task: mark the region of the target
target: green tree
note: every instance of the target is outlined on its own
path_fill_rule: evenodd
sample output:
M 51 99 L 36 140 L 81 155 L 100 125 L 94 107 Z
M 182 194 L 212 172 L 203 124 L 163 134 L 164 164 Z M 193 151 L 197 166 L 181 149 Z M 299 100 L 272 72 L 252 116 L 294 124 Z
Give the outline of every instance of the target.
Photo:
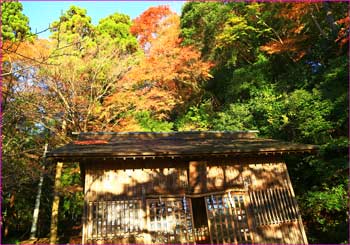
M 116 13 L 100 20 L 96 28 L 97 34 L 96 36 L 97 42 L 101 42 L 103 39 L 107 39 L 114 43 L 110 46 L 117 46 L 121 50 L 131 53 L 135 52 L 138 48 L 138 44 L 136 38 L 131 34 L 130 30 L 131 24 L 130 17 L 124 14 Z
M 186 3 L 183 9 L 181 19 L 182 35 L 184 39 L 183 44 L 194 44 L 201 50 L 202 56 L 205 60 L 209 60 L 215 64 L 212 70 L 213 77 L 208 83 L 208 89 L 212 91 L 221 102 L 228 102 L 232 101 L 232 95 L 226 95 L 222 90 L 232 93 L 231 88 L 240 86 L 233 73 L 236 69 L 240 69 L 257 61 L 260 54 L 259 47 L 269 37 L 271 30 L 264 21 L 265 15 L 263 9 L 263 4 L 254 3 L 254 4 L 239 3 Z M 236 93 L 233 99 L 238 101 L 237 89 L 235 89 Z
M 77 43 L 82 41 L 86 37 L 92 37 L 94 32 L 94 28 L 91 22 L 91 17 L 87 15 L 87 10 L 72 5 L 66 12 L 61 15 L 59 20 L 53 22 L 51 25 L 52 34 L 51 38 L 58 42 L 62 41 L 68 43 L 73 43 L 73 42 Z M 60 34 L 64 33 L 64 35 Z
M 149 111 L 141 111 L 135 113 L 135 117 L 138 122 L 143 129 L 143 131 L 156 132 L 167 132 L 172 131 L 173 123 L 171 122 L 164 121 L 155 119 L 151 114 Z
M 215 130 L 228 130 L 232 131 L 241 130 L 250 130 L 254 129 L 253 117 L 250 111 L 249 105 L 245 104 L 234 103 L 227 106 L 227 108 L 222 111 L 218 112 L 214 120 L 213 121 L 213 126 Z
M 198 130 L 202 131 L 209 130 L 216 126 L 216 122 L 213 122 L 213 117 L 214 113 L 211 99 L 204 99 L 197 104 L 199 105 L 194 105 L 190 106 L 184 114 L 179 116 L 176 120 L 175 122 L 175 126 L 178 131 L 183 131 Z
M 232 3 L 225 4 L 214 2 L 200 3 L 202 2 L 189 2 L 184 5 L 182 10 L 181 17 L 181 35 L 183 38 L 183 45 L 193 45 L 201 51 L 202 55 L 205 59 L 212 59 L 214 55 L 213 52 L 216 44 L 215 39 L 218 34 L 222 32 L 223 26 L 226 21 L 230 16 L 231 7 Z
M 1 4 L 1 19 L 2 23 L 1 34 L 2 41 L 9 40 L 13 42 L 16 41 L 20 41 L 32 35 L 29 25 L 29 18 L 22 13 L 23 7 L 21 3 L 16 1 L 3 1 Z

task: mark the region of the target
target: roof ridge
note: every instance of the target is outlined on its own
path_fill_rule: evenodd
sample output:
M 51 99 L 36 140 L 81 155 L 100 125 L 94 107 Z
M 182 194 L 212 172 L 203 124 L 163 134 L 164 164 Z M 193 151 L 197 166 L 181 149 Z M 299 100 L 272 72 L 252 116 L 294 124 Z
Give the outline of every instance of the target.
M 121 132 L 108 132 L 104 131 L 96 132 L 72 132 L 73 135 L 125 135 L 146 134 L 152 134 L 156 135 L 169 134 L 194 134 L 201 133 L 216 134 L 220 133 L 225 134 L 246 133 L 259 133 L 259 130 L 236 130 L 232 131 L 228 130 L 210 130 L 206 131 L 193 130 L 189 131 L 168 131 L 170 132 L 165 131 L 155 132 L 141 131 Z

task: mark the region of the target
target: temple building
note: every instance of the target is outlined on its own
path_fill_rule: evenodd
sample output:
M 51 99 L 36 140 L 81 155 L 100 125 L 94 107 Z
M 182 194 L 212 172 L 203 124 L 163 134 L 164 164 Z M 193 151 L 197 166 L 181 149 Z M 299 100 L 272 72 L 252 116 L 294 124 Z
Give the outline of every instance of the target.
M 82 240 L 82 244 L 135 243 L 145 244 L 156 243 L 201 244 L 234 244 L 251 243 L 308 244 L 300 213 L 284 159 L 287 154 L 298 154 L 313 153 L 317 151 L 317 146 L 291 143 L 256 137 L 257 131 L 248 131 L 220 132 L 216 131 L 202 132 L 185 132 L 155 133 L 142 132 L 122 133 L 78 133 L 76 141 L 51 151 L 46 156 L 54 162 L 79 162 L 84 183 L 84 206 Z

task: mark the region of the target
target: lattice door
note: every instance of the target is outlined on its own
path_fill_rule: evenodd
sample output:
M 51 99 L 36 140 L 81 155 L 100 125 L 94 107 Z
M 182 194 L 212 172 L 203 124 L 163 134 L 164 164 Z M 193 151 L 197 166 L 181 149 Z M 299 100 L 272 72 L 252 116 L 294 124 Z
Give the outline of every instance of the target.
M 149 222 L 149 230 L 152 237 L 152 243 L 182 243 L 193 243 L 194 241 L 193 231 L 192 212 L 190 199 L 184 198 L 180 198 L 166 199 L 161 198 L 157 199 L 148 199 L 147 203 Z
M 211 238 L 211 242 L 215 244 L 230 244 L 234 243 L 237 244 L 248 243 L 252 243 L 252 236 L 250 230 L 248 226 L 247 213 L 243 194 L 235 194 L 231 192 L 224 195 L 212 195 L 205 198 Z

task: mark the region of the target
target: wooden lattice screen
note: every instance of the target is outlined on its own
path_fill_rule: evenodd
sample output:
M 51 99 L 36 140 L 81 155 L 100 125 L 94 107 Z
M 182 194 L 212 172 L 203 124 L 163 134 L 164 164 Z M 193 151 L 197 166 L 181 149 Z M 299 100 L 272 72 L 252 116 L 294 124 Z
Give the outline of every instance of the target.
M 255 216 L 255 218 L 257 225 L 264 225 L 277 224 L 283 222 L 296 221 L 298 217 L 295 200 L 291 194 L 290 190 L 286 188 L 272 188 L 264 190 L 256 191 L 251 191 L 249 194 Z
M 189 198 L 163 198 L 160 194 L 172 192 L 175 193 L 184 193 L 188 186 L 187 169 L 167 168 L 165 169 L 134 169 L 119 170 L 87 169 L 85 181 L 86 193 L 85 197 L 86 201 L 85 206 L 85 225 L 84 238 L 86 243 L 133 243 L 143 241 L 150 243 L 194 243 L 194 238 L 191 203 Z
M 127 199 L 129 200 L 109 201 L 103 201 L 89 202 L 87 209 L 88 218 L 87 216 L 87 230 L 89 235 L 89 239 L 97 240 L 104 239 L 117 239 L 134 234 L 135 235 L 141 231 L 142 225 L 141 200 Z
M 243 194 L 237 194 L 230 192 L 224 195 L 215 195 L 209 196 L 205 198 L 207 209 L 208 218 L 209 224 L 209 228 L 211 235 L 211 243 L 219 244 L 242 243 L 252 243 L 252 238 L 251 233 L 248 226 L 247 215 L 247 210 L 245 205 L 244 196 Z

